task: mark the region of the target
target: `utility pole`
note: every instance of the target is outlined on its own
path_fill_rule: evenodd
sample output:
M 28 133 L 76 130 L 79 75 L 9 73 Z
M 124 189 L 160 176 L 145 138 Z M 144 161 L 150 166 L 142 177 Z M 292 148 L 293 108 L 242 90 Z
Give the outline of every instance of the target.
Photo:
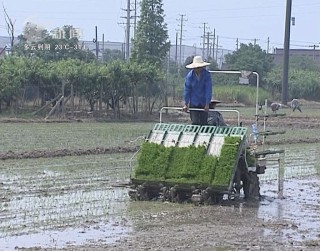
M 286 9 L 285 29 L 284 44 L 284 52 L 283 65 L 283 69 L 282 96 L 282 101 L 281 99 L 282 104 L 287 105 L 288 99 L 288 79 L 289 63 L 289 59 L 290 39 L 290 28 L 291 14 L 292 4 L 292 0 L 287 0 Z
M 102 35 L 102 61 L 103 63 L 105 59 L 104 58 L 104 32 Z
M 176 32 L 176 36 L 175 51 L 175 65 L 178 66 L 177 58 L 178 56 L 178 32 Z
M 130 52 L 130 34 L 131 24 L 130 22 L 133 17 L 134 19 L 134 36 L 136 36 L 136 17 L 137 19 L 136 10 L 137 10 L 136 7 L 137 3 L 135 2 L 138 0 L 134 0 L 134 9 L 133 9 L 130 8 L 131 4 L 130 0 L 127 0 L 127 8 L 122 10 L 126 11 L 126 16 L 121 18 L 127 19 L 126 20 L 126 22 L 121 24 L 125 24 L 125 40 L 124 45 L 125 43 L 124 50 L 124 56 L 125 60 L 129 60 Z M 135 12 L 134 16 L 131 16 L 131 11 L 133 11 L 134 10 Z
M 214 27 L 213 37 L 212 52 L 212 58 L 214 61 L 215 56 L 214 58 L 215 52 L 215 37 L 216 37 L 215 33 L 215 29 Z
M 207 41 L 206 43 L 207 47 L 206 60 L 209 61 L 209 57 L 211 53 L 210 52 L 210 37 L 212 37 L 212 33 L 211 32 L 207 32 L 206 39 L 207 37 Z
M 308 47 L 313 47 L 313 61 L 315 61 L 316 53 L 316 46 L 318 49 L 319 45 L 315 45 L 315 44 L 311 46 Z
M 216 62 L 218 62 L 218 49 L 219 45 L 218 38 L 218 34 L 216 40 L 217 41 L 216 44 Z
M 136 37 L 136 33 L 137 19 L 137 0 L 134 0 L 134 40 Z
M 270 43 L 270 38 L 268 36 L 267 41 L 267 54 L 269 54 L 269 51 L 270 47 L 269 49 Z
M 131 13 L 130 4 L 130 0 L 127 0 L 127 12 L 126 29 L 126 58 L 127 62 L 129 59 L 130 51 L 129 53 L 130 49 L 130 11 Z
M 185 19 L 184 20 L 184 16 L 186 15 L 182 14 L 180 16 L 180 38 L 179 53 L 179 64 L 181 67 L 182 63 L 182 43 L 183 31 L 184 21 L 188 21 Z
M 98 35 L 97 26 L 95 26 L 95 39 L 93 41 L 96 45 L 96 50 L 95 48 L 96 54 L 96 59 L 98 60 L 99 47 L 98 40 Z
M 206 41 L 205 43 L 206 33 L 206 23 L 203 23 L 203 37 L 202 35 L 203 41 L 202 54 L 202 58 L 203 58 L 206 56 L 204 55 L 205 53 L 204 54 L 205 48 Z
M 238 51 L 239 47 L 239 39 L 237 37 L 236 42 L 236 48 Z

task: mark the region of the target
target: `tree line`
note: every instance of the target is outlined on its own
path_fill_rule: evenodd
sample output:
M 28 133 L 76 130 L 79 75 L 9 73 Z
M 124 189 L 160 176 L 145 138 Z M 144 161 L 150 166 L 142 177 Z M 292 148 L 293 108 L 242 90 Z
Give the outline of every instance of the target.
M 13 47 L 10 55 L 0 59 L 0 112 L 10 107 L 31 95 L 27 90 L 29 86 L 37 87 L 37 95 L 42 105 L 60 95 L 67 97 L 76 97 L 85 99 L 91 112 L 97 109 L 101 110 L 103 105 L 114 112 L 115 117 L 120 117 L 122 107 L 126 106 L 127 110 L 134 114 L 141 112 L 152 113 L 157 106 L 168 105 L 168 99 L 182 98 L 183 79 L 187 72 L 184 66 L 192 61 L 192 57 L 187 58 L 182 66 L 177 65 L 169 56 L 170 41 L 168 41 L 168 33 L 165 21 L 162 0 L 142 0 L 140 18 L 137 25 L 136 38 L 132 40 L 133 47 L 130 59 L 124 61 L 122 53 L 116 50 L 106 50 L 102 52 L 104 60 L 99 60 L 91 51 L 84 49 L 76 38 L 53 39 L 46 31 L 28 28 L 18 38 L 18 42 Z M 282 66 L 273 65 L 272 56 L 265 51 L 257 44 L 240 44 L 239 49 L 225 56 L 224 70 L 243 70 L 259 72 L 260 80 L 260 87 L 269 92 L 268 100 L 280 100 L 282 81 Z M 306 57 L 291 57 L 289 71 L 289 98 L 302 98 L 311 100 L 320 101 L 320 68 L 313 60 Z M 220 74 L 214 77 L 214 84 L 223 86 L 233 95 L 230 86 L 239 84 L 239 76 Z M 257 80 L 254 75 L 249 75 L 249 87 L 255 88 Z M 217 70 L 217 63 L 209 57 L 207 61 L 211 62 L 210 70 Z M 63 27 L 67 34 L 72 25 L 67 25 Z M 37 36 L 41 39 L 29 39 Z

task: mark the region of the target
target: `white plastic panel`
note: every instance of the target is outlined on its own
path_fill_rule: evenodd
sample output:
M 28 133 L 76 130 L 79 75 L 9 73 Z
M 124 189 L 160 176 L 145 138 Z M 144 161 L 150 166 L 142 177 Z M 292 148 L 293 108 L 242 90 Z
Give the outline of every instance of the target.
M 222 135 L 217 135 L 212 138 L 211 143 L 208 150 L 208 154 L 211 155 L 216 156 L 220 156 L 222 147 L 224 143 L 224 136 Z
M 164 137 L 165 133 L 165 131 L 152 131 L 149 137 L 149 142 L 160 144 L 161 144 L 162 141 Z
M 178 144 L 179 147 L 187 147 L 193 144 L 196 134 L 197 133 L 183 133 L 181 136 L 181 137 Z
M 194 144 L 195 146 L 204 145 L 208 146 L 209 144 L 210 139 L 212 135 L 210 134 L 198 134 L 197 138 L 196 139 Z
M 173 131 L 173 132 L 168 131 L 164 141 L 163 144 L 165 147 L 176 146 L 178 142 L 179 137 L 181 133 L 182 132 L 177 132 Z

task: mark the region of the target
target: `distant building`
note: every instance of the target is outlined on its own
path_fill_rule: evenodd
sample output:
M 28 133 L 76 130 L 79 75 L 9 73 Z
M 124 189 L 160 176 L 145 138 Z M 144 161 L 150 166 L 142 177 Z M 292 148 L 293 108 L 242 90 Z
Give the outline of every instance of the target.
M 289 52 L 289 57 L 292 56 L 296 56 L 307 57 L 311 59 L 318 65 L 320 65 L 320 50 L 316 50 L 315 48 L 313 49 L 290 49 Z M 271 54 L 273 57 L 273 63 L 276 64 L 281 64 L 283 63 L 284 49 L 275 48 L 273 54 Z
M 124 42 L 100 41 L 99 40 L 97 44 L 92 41 L 84 40 L 80 40 L 81 36 L 81 32 L 80 29 L 72 27 L 70 31 L 70 36 L 79 38 L 79 44 L 83 49 L 92 51 L 95 55 L 97 47 L 98 46 L 98 57 L 101 58 L 103 49 L 118 50 L 122 52 L 124 56 L 125 54 L 126 45 Z M 203 49 L 196 46 L 182 45 L 181 48 L 181 57 L 180 54 L 180 47 L 175 45 L 171 45 L 169 53 L 170 59 L 177 62 L 178 66 L 180 63 L 183 65 L 188 57 L 196 55 L 202 55 Z M 209 50 L 210 57 L 212 58 L 214 54 L 214 58 L 217 62 L 219 68 L 223 67 L 224 62 L 226 54 L 232 53 L 232 51 L 220 48 L 217 50 L 215 50 L 215 54 L 212 50 Z M 63 28 L 54 28 L 50 33 L 54 39 L 62 39 L 66 36 L 65 32 Z M 5 46 L 10 44 L 10 38 L 8 37 L 0 36 L 0 47 L 4 48 Z M 206 59 L 207 50 L 205 50 L 204 55 L 204 59 Z M 17 40 L 14 41 L 17 42 Z M 130 46 L 131 49 L 131 43 Z
M 66 33 L 65 29 L 57 27 L 57 28 L 54 29 L 50 31 L 50 35 L 55 39 L 65 39 L 66 37 Z M 80 39 L 81 35 L 81 30 L 78 28 L 70 27 L 70 38 L 75 38 Z

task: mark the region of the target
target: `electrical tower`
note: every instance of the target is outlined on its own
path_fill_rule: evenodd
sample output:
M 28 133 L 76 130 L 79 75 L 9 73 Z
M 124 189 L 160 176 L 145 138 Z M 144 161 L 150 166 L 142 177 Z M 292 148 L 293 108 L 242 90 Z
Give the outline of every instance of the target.
M 188 20 L 184 18 L 186 15 L 182 14 L 180 15 L 180 19 L 177 20 L 180 21 L 180 30 L 179 28 L 180 33 L 179 46 L 179 64 L 181 67 L 182 63 L 182 44 L 183 32 L 184 22 Z

